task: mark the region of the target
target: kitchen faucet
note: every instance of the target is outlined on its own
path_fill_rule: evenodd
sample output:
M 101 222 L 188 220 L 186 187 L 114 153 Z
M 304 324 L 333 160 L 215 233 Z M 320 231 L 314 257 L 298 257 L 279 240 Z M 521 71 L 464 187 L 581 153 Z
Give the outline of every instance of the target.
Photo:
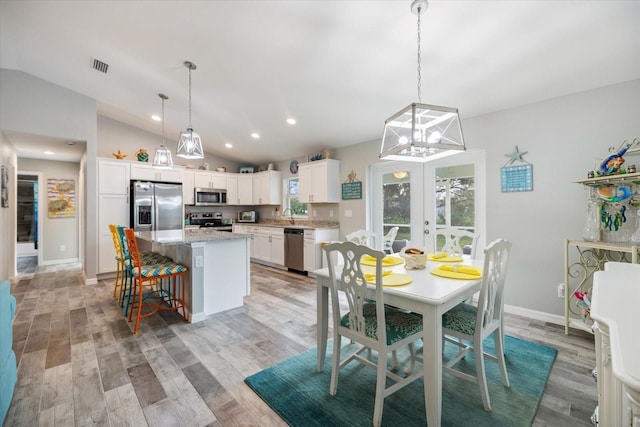
M 294 224 L 293 213 L 291 209 L 292 208 L 288 208 L 284 209 L 281 215 L 281 217 L 286 217 L 287 210 L 289 213 L 289 220 L 290 224 Z

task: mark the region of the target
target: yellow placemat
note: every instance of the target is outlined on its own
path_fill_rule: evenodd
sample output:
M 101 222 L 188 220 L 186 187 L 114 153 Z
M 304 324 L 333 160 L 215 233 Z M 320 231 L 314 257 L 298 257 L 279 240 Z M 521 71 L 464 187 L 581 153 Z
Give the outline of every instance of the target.
M 431 270 L 431 274 L 442 277 L 457 279 L 466 280 L 472 280 L 479 279 L 483 276 L 481 275 L 482 271 L 478 267 L 467 266 L 465 268 L 474 269 L 480 272 L 480 275 L 474 274 L 470 274 L 462 272 L 449 270 L 450 269 L 446 269 L 440 268 L 446 266 L 442 266 Z
M 382 259 L 382 267 L 389 267 L 402 264 L 405 261 L 401 258 L 397 257 L 387 256 Z M 376 266 L 376 258 L 366 255 L 362 257 L 361 264 L 363 265 L 372 266 Z
M 383 286 L 398 286 L 410 284 L 412 280 L 411 276 L 407 274 L 397 273 L 391 273 L 389 274 L 383 275 Z M 371 281 L 367 280 L 369 284 L 375 284 L 375 276 Z
M 428 254 L 428 260 L 440 262 L 460 262 L 464 259 L 460 256 L 451 255 L 447 254 L 438 253 L 436 254 Z

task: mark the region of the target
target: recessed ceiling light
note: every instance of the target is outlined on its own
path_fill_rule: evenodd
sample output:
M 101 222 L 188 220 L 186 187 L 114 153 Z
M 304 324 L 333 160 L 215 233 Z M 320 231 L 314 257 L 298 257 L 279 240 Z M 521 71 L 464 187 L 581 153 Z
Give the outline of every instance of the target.
M 151 116 L 152 120 L 153 120 L 157 122 L 161 122 L 162 120 L 160 116 L 156 115 L 153 115 Z
M 296 120 L 293 118 L 289 118 L 285 121 L 289 124 L 292 125 L 296 124 Z
M 254 133 L 251 134 L 251 137 L 255 139 L 259 139 L 260 137 L 260 135 L 259 134 L 254 132 Z
M 74 141 L 69 140 L 65 143 L 67 143 L 67 145 L 72 146 L 76 145 L 76 142 Z
M 49 155 L 54 155 L 55 153 L 51 151 L 44 151 L 44 154 Z
M 234 146 L 230 143 L 225 143 L 225 147 L 227 148 L 231 148 Z

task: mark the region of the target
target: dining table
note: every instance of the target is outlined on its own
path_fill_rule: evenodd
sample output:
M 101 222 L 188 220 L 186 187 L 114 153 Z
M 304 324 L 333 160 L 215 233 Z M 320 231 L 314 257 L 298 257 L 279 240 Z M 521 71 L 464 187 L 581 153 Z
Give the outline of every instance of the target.
M 408 274 L 411 278 L 411 283 L 400 286 L 385 286 L 383 295 L 385 304 L 422 314 L 423 320 L 423 343 L 424 394 L 427 424 L 431 427 L 441 425 L 442 413 L 442 375 L 443 371 L 442 356 L 443 347 L 442 336 L 442 315 L 457 305 L 473 296 L 481 287 L 481 277 L 461 279 L 436 276 L 430 272 L 445 263 L 429 261 L 424 269 L 405 269 L 404 263 L 384 269 L 393 273 Z M 330 280 L 328 267 L 315 271 L 317 283 L 317 371 L 321 372 L 324 366 L 327 348 L 329 313 L 329 294 Z M 482 261 L 465 258 L 461 264 L 482 267 Z M 375 285 L 370 285 L 367 297 L 375 299 Z M 342 264 L 334 267 L 336 272 L 342 271 Z M 335 277 L 341 277 L 338 272 Z

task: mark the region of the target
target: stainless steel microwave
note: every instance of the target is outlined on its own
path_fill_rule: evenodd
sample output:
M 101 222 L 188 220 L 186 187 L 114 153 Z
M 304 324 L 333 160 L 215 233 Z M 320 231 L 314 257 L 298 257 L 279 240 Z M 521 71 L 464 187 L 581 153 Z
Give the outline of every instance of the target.
M 237 222 L 242 223 L 240 222 L 251 223 L 257 222 L 257 212 L 255 211 L 239 211 L 238 213 Z
M 218 206 L 227 204 L 227 193 L 225 189 L 198 188 L 194 188 L 194 204 L 197 206 Z

